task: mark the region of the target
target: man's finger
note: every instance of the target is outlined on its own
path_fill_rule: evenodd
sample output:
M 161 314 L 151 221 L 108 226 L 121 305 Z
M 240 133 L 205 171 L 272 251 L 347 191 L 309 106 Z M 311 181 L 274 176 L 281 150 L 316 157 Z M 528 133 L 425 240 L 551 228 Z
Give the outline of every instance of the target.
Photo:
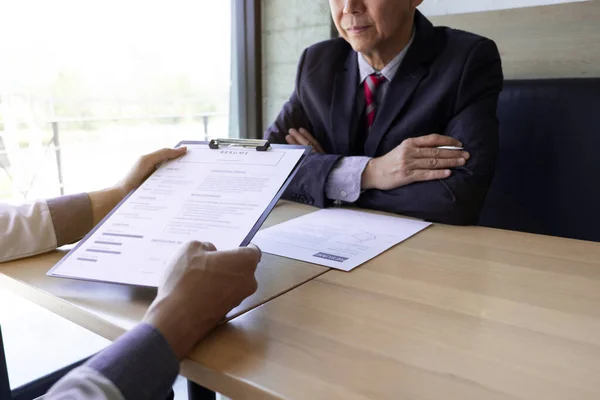
M 142 157 L 143 163 L 149 166 L 155 166 L 165 161 L 176 158 L 186 153 L 188 147 L 181 147 L 179 148 L 165 148 L 146 155 Z
M 254 247 L 243 247 L 231 250 L 207 253 L 207 256 L 214 257 L 216 262 L 218 259 L 218 264 L 232 271 L 239 268 L 243 268 L 243 271 L 233 271 L 236 272 L 250 272 L 254 273 L 261 258 L 261 252 L 257 247 L 253 246 Z
M 324 151 L 319 141 L 315 139 L 310 132 L 304 128 L 300 128 L 299 132 L 302 136 L 308 140 L 317 152 L 324 153 Z
M 416 147 L 431 147 L 446 146 L 463 147 L 463 144 L 461 142 L 454 138 L 437 134 L 428 135 L 414 138 L 411 139 L 411 143 Z
M 300 129 L 296 131 L 301 135 L 313 145 L 313 147 L 317 147 L 314 145 L 318 145 L 318 141 L 316 141 L 316 140 L 309 131 L 304 128 L 300 128 Z
M 290 134 L 295 140 L 298 144 L 306 146 L 312 146 L 312 145 L 308 139 L 307 139 L 295 129 L 291 129 L 293 130 L 290 130 Z
M 413 170 L 411 174 L 414 182 L 425 181 L 438 180 L 447 178 L 451 175 L 451 171 L 447 169 L 441 170 L 421 169 L 423 170 Z
M 205 251 L 217 251 L 217 250 L 214 244 L 209 242 L 201 242 L 200 244 L 202 249 Z
M 457 159 L 462 158 L 466 160 L 470 159 L 470 155 L 467 151 L 446 150 L 435 148 L 431 148 L 418 147 L 414 148 L 413 157 L 416 158 L 428 158 L 451 159 Z
M 299 144 L 291 134 L 288 134 L 286 137 L 286 142 L 291 145 L 299 145 Z
M 160 164 L 168 160 L 176 158 L 186 153 L 187 149 L 185 146 L 178 149 L 166 148 L 141 156 L 136 162 L 127 175 L 117 184 L 125 194 L 136 188 L 149 176 L 153 173 Z
M 466 164 L 466 160 L 462 158 L 454 159 L 428 158 L 423 158 L 419 159 L 412 160 L 412 165 L 414 169 L 419 170 L 433 170 L 453 168 L 463 166 Z
M 262 260 L 262 251 L 258 246 L 253 243 L 251 243 L 247 246 L 250 248 L 258 251 L 259 253 L 259 261 Z
M 190 241 L 192 242 L 188 242 L 188 246 L 191 250 L 212 251 L 217 251 L 216 247 L 212 243 L 208 242 L 194 241 Z

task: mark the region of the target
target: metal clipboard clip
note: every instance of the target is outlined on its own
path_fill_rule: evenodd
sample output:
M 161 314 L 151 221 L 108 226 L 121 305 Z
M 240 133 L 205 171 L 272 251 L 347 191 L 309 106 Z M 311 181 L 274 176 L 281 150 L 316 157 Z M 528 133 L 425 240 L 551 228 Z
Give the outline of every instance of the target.
M 270 144 L 268 140 L 252 139 L 212 139 L 209 143 L 209 148 L 212 149 L 227 148 L 236 147 L 249 148 L 253 148 L 257 151 L 266 151 L 270 148 Z

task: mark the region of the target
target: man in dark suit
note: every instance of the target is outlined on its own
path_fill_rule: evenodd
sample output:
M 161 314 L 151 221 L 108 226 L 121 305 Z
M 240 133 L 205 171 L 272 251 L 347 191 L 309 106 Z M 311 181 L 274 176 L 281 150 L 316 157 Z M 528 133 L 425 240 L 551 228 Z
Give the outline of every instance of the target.
M 294 92 L 264 136 L 274 143 L 312 145 L 314 150 L 288 188 L 286 198 L 320 207 L 329 206 L 333 201 L 354 203 L 361 207 L 397 213 L 432 221 L 453 224 L 472 224 L 476 223 L 493 175 L 498 145 L 497 101 L 503 80 L 500 57 L 496 45 L 490 40 L 470 33 L 432 25 L 416 8 L 423 0 L 330 0 L 332 16 L 341 37 L 313 45 L 303 52 L 299 64 Z M 465 148 L 461 150 L 439 149 L 448 146 Z

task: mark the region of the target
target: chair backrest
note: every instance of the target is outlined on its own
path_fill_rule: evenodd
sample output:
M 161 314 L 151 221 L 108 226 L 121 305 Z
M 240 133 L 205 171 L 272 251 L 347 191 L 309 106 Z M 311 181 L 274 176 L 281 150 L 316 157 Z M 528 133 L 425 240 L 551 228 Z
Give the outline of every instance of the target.
M 500 149 L 494 178 L 480 217 L 480 225 L 506 229 L 595 241 L 600 240 L 600 79 L 581 79 L 527 80 L 506 81 L 499 100 L 498 115 L 500 123 Z

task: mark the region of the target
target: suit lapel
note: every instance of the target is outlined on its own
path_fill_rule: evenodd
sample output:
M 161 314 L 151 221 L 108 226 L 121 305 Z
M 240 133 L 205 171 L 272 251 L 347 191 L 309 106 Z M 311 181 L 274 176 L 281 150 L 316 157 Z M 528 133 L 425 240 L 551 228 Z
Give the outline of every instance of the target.
M 330 131 L 332 132 L 333 142 L 340 146 L 336 150 L 336 154 L 350 154 L 352 141 L 355 135 L 353 131 L 355 129 L 358 116 L 354 109 L 357 95 L 358 83 L 358 76 L 357 53 L 351 50 L 343 68 L 336 73 L 334 80 L 331 109 L 330 114 Z
M 382 105 L 377 111 L 376 117 L 365 144 L 365 152 L 367 156 L 375 156 L 379 144 L 390 128 L 393 122 L 402 111 L 413 93 L 417 88 L 422 79 L 426 76 L 427 70 L 423 67 L 417 67 L 410 75 L 401 75 L 397 74 L 391 82 Z
M 431 23 L 417 11 L 415 18 L 416 30 L 416 36 L 403 62 L 391 82 L 382 105 L 379 108 L 373 125 L 365 143 L 365 154 L 372 157 L 376 155 L 377 149 L 381 141 L 401 113 L 420 83 L 428 73 L 427 62 L 435 55 L 434 30 Z

